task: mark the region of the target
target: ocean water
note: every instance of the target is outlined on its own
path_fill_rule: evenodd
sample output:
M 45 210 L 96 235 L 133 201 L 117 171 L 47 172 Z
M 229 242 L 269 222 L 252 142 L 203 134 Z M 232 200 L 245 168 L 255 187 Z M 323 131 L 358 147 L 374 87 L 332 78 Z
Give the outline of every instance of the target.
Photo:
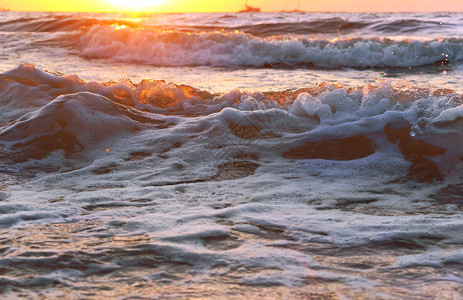
M 155 14 L 137 15 L 109 14 L 0 12 L 0 292 L 3 298 L 58 299 L 257 298 L 326 299 L 462 299 L 463 290 L 463 13 L 361 13 Z

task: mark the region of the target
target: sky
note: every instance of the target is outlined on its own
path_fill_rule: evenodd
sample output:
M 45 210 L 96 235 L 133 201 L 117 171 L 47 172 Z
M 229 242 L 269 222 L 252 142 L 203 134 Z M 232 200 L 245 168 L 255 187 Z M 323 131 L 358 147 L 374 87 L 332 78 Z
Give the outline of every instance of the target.
M 0 0 L 0 8 L 4 8 L 13 10 L 32 11 L 138 11 L 161 12 L 232 12 L 243 8 L 245 1 L 237 0 L 232 1 L 228 0 L 173 0 L 80 0 L 76 1 L 64 0 Z M 400 11 L 417 11 L 421 12 L 436 11 L 456 11 L 463 12 L 463 0 L 384 0 L 380 1 L 370 0 L 289 0 L 285 1 L 277 0 L 248 0 L 249 4 L 253 6 L 259 7 L 264 11 L 269 11 L 292 10 L 298 8 L 307 11 L 356 11 L 360 12 L 373 11 L 379 12 Z

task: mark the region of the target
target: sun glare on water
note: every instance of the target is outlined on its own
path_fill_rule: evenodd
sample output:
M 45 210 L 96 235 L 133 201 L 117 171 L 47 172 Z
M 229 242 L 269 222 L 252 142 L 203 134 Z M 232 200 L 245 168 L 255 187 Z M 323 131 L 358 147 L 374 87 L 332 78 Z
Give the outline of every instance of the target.
M 109 0 L 110 4 L 114 6 L 115 7 L 129 11 L 141 11 L 146 10 L 153 9 L 163 4 L 164 4 L 165 0 Z

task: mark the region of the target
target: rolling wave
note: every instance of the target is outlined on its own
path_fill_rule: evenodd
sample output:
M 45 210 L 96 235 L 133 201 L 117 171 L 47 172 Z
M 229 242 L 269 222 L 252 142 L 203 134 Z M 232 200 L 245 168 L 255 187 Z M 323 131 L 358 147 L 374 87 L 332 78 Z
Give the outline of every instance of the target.
M 307 14 L 304 20 L 278 16 L 253 23 L 246 22 L 243 24 L 235 21 L 222 20 L 225 16 L 219 17 L 220 22 L 188 22 L 174 22 L 162 21 L 158 23 L 155 16 L 147 16 L 139 20 L 114 16 L 86 15 L 88 16 L 50 14 L 50 15 L 37 17 L 25 16 L 0 22 L 0 31 L 11 32 L 52 32 L 73 31 L 81 29 L 87 29 L 92 26 L 117 24 L 135 27 L 141 26 L 145 28 L 160 30 L 172 30 L 186 32 L 212 32 L 220 30 L 233 31 L 238 30 L 255 36 L 262 37 L 284 35 L 333 34 L 380 35 L 389 34 L 400 35 L 418 33 L 427 34 L 430 29 L 437 30 L 449 30 L 454 31 L 459 24 L 427 19 L 411 18 L 398 20 L 389 18 L 349 19 L 349 16 L 320 18 Z
M 100 148 L 105 141 L 123 139 L 146 131 L 151 132 L 161 130 L 176 132 L 186 130 L 182 135 L 192 135 L 192 140 L 199 134 L 220 143 L 224 136 L 229 135 L 244 141 L 261 140 L 277 145 L 273 148 L 258 150 L 289 159 L 322 159 L 338 161 L 347 161 L 365 158 L 379 152 L 395 151 L 388 143 L 397 145 L 405 160 L 410 163 L 409 177 L 418 181 L 437 181 L 463 157 L 461 147 L 455 141 L 461 138 L 461 130 L 456 130 L 463 119 L 462 97 L 452 91 L 417 87 L 406 81 L 382 81 L 377 84 L 360 87 L 345 87 L 340 84 L 324 83 L 293 91 L 254 93 L 234 91 L 223 94 L 214 94 L 183 85 L 169 84 L 163 81 L 145 80 L 137 84 L 129 82 L 107 83 L 87 82 L 75 75 L 57 76 L 42 71 L 30 65 L 22 65 L 17 68 L 3 74 L 1 78 L 1 120 L 4 125 L 0 133 L 0 144 L 10 163 L 26 163 L 30 160 L 43 160 L 59 149 L 68 158 L 82 157 L 90 159 L 89 151 Z M 14 99 L 26 99 L 32 97 L 36 98 L 35 106 Z M 224 176 L 220 172 L 207 180 L 217 180 Z M 176 127 L 180 123 L 188 127 Z M 224 151 L 220 145 L 217 151 Z M 13 116 L 9 111 L 17 111 Z
M 340 18 L 329 18 L 325 19 L 301 22 L 267 23 L 244 26 L 234 28 L 230 28 L 257 36 L 267 36 L 293 34 L 319 34 L 342 33 L 353 32 L 367 27 L 372 24 L 365 22 L 358 22 L 350 21 Z
M 270 67 L 278 66 L 282 67 L 353 68 L 382 68 L 386 67 L 399 68 L 417 67 L 439 63 L 457 62 L 463 59 L 463 40 L 459 38 L 449 38 L 426 41 L 420 40 L 395 40 L 384 38 L 338 38 L 331 40 L 312 38 L 260 38 L 241 32 L 230 32 L 190 33 L 171 31 L 162 31 L 122 26 L 98 26 L 93 27 L 82 36 L 79 44 L 80 55 L 92 59 L 108 59 L 120 62 L 147 64 L 157 66 L 171 66 Z
M 74 31 L 87 28 L 96 24 L 109 25 L 115 22 L 111 20 L 100 20 L 92 18 L 81 18 L 77 16 L 74 17 L 70 16 L 51 16 L 47 18 L 36 17 L 22 18 L 1 22 L 0 23 L 0 31 L 9 32 L 59 32 Z M 127 22 L 119 21 L 119 23 L 125 23 L 130 24 Z

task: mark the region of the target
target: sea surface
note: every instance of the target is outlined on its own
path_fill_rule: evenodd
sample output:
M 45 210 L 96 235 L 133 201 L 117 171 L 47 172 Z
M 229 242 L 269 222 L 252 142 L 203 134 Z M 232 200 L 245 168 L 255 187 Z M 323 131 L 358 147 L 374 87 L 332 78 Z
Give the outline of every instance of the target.
M 199 299 L 463 299 L 463 13 L 301 13 L 109 14 L 25 12 L 0 12 L 0 297 L 10 299 Z

